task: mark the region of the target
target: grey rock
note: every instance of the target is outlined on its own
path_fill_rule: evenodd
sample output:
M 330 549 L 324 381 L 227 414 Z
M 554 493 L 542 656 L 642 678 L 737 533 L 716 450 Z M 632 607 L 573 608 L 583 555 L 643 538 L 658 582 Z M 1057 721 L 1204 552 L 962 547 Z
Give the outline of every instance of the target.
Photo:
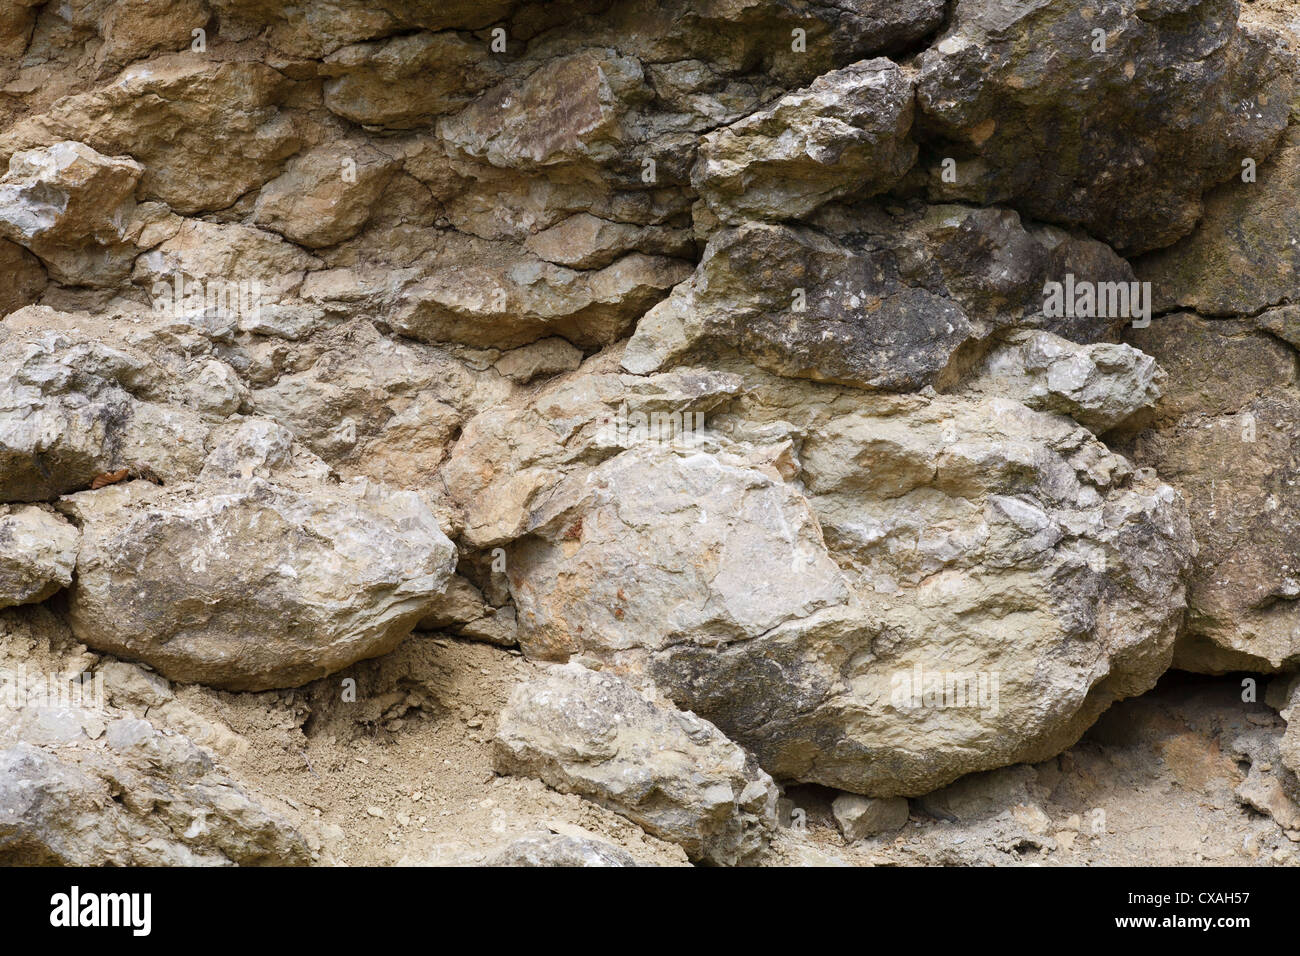
M 570 664 L 551 668 L 545 676 L 516 686 L 500 717 L 494 753 L 497 772 L 535 776 L 560 791 L 577 793 L 629 818 L 655 836 L 681 845 L 691 859 L 732 866 L 750 861 L 764 848 L 775 823 L 776 788 L 772 780 L 707 721 L 650 700 L 616 676 Z
M 917 125 L 937 156 L 957 158 L 957 183 L 942 183 L 938 168 L 931 173 L 932 196 L 1007 203 L 1033 218 L 1082 228 L 1127 254 L 1168 245 L 1192 230 L 1201 212 L 1201 194 L 1240 171 L 1242 157 L 1266 158 L 1287 123 L 1292 68 L 1273 42 L 1238 29 L 1236 0 L 1119 0 L 1098 6 L 1081 0 L 1008 5 L 998 0 L 957 0 L 943 35 L 919 57 Z M 1094 51 L 1095 31 L 1104 31 L 1106 52 Z M 1135 128 L 1144 131 L 1140 148 L 1132 139 Z
M 909 813 L 909 804 L 905 798 L 872 798 L 846 793 L 836 797 L 831 805 L 836 824 L 846 841 L 852 843 L 874 835 L 893 833 L 906 825 Z

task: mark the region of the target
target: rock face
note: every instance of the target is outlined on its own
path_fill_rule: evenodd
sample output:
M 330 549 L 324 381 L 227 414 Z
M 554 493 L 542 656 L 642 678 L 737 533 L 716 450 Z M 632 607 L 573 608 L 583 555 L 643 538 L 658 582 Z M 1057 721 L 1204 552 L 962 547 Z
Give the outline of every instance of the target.
M 180 491 L 160 490 L 140 481 L 62 500 L 63 506 L 83 530 L 75 586 L 69 594 L 69 621 L 78 637 L 92 647 L 147 662 L 169 678 L 243 690 L 301 685 L 361 659 L 388 652 L 410 632 L 445 585 L 454 568 L 454 549 L 417 495 L 378 488 L 325 489 L 304 494 L 256 478 L 227 489 L 201 486 Z
M 0 135 L 0 158 L 10 158 L 14 152 L 71 139 L 110 155 L 128 153 L 145 167 L 139 183 L 140 199 L 158 199 L 182 214 L 227 207 L 245 193 L 274 177 L 278 166 L 302 145 L 291 121 L 276 109 L 276 101 L 286 93 L 286 78 L 268 65 L 248 62 L 218 63 L 201 56 L 175 55 L 132 66 L 110 85 L 63 99 L 47 113 L 22 121 Z
M 936 154 L 957 159 L 955 183 L 943 183 L 936 169 L 932 189 L 939 197 L 1008 203 L 1033 218 L 1083 228 L 1124 252 L 1137 253 L 1166 245 L 1190 232 L 1201 214 L 1200 194 L 1241 171 L 1241 159 L 1269 153 L 1286 123 L 1293 78 L 1286 62 L 1269 42 L 1237 29 L 1235 0 L 1120 0 L 1097 7 L 1077 1 L 1010 6 L 990 0 L 957 0 L 947 30 L 921 55 L 917 91 L 921 134 L 933 141 Z M 1128 132 L 1143 129 L 1141 146 L 1134 144 Z
M 517 687 L 500 719 L 495 753 L 498 772 L 536 776 L 555 788 L 583 795 L 635 821 L 652 834 L 681 845 L 692 859 L 723 865 L 743 864 L 759 854 L 775 824 L 776 788 L 770 777 L 753 765 L 752 759 L 705 720 L 651 702 L 615 675 L 598 673 L 573 664 L 552 669 L 546 676 Z
M 1295 242 L 1300 235 L 1300 214 L 1297 210 L 1297 196 L 1300 192 L 1300 127 L 1290 126 L 1279 148 L 1255 170 L 1242 174 L 1206 195 L 1204 214 L 1194 233 L 1173 246 L 1143 257 L 1137 266 L 1142 278 L 1153 283 L 1156 308 L 1162 311 L 1185 307 L 1202 315 L 1225 316 L 1254 313 L 1293 298 L 1300 278 L 1300 253 Z
M 1092 850 L 1082 827 L 1059 821 L 1051 786 L 1024 787 L 1022 762 L 1053 762 L 1117 702 L 1150 691 L 1169 668 L 1288 681 L 1300 667 L 1300 290 L 1297 286 L 1300 0 L 564 0 L 175 0 L 15 0 L 0 10 L 0 663 L 101 674 L 125 713 L 0 721 L 1 858 L 39 862 L 437 862 L 553 865 L 898 860 L 939 820 L 957 819 L 966 781 L 1003 778 L 987 850 L 925 849 L 941 862 Z M 1248 722 L 1173 745 L 1161 770 L 1179 776 L 1211 745 L 1214 788 L 1187 787 L 1228 843 L 1245 838 L 1215 814 L 1261 809 L 1247 829 L 1300 821 L 1290 740 L 1277 717 L 1250 711 Z M 810 801 L 808 838 L 775 826 L 775 793 Z M 406 787 L 353 767 L 376 746 Z M 258 804 L 268 779 L 289 826 Z M 456 821 L 428 808 L 457 799 Z
M 1215 673 L 1292 668 L 1300 659 L 1300 592 L 1295 578 L 1300 514 L 1290 489 L 1297 480 L 1297 438 L 1300 434 L 1300 397 L 1295 350 L 1257 326 L 1271 324 L 1265 316 L 1255 321 L 1206 320 L 1184 312 L 1154 320 L 1150 328 L 1130 331 L 1129 341 L 1155 358 L 1169 373 L 1167 392 L 1155 408 L 1155 420 L 1133 437 L 1132 454 L 1138 463 L 1152 467 L 1178 487 L 1186 498 L 1199 548 L 1189 586 L 1187 622 L 1175 663 L 1186 669 Z

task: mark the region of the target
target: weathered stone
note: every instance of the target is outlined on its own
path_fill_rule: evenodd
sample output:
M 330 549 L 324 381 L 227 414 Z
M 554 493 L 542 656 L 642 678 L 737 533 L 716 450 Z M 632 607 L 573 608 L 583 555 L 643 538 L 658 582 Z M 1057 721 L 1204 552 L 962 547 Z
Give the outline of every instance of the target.
M 1014 397 L 1030 408 L 1066 414 L 1098 434 L 1120 425 L 1142 410 L 1150 408 L 1159 398 L 1165 375 L 1153 358 L 1127 345 L 1104 343 L 1080 346 L 1047 332 L 1024 332 L 1011 335 L 1004 346 L 994 349 L 985 361 L 980 377 L 969 386 Z
M 129 67 L 111 85 L 60 99 L 49 112 L 26 119 L 0 135 L 0 160 L 17 151 L 69 139 L 82 142 L 105 154 L 129 154 L 145 167 L 139 184 L 140 198 L 161 200 L 177 212 L 187 214 L 226 207 L 275 176 L 281 163 L 299 149 L 301 141 L 290 119 L 276 109 L 276 103 L 287 94 L 288 80 L 275 70 L 261 63 L 213 61 L 205 56 L 172 55 Z
M 101 30 L 105 42 L 95 58 L 103 66 L 115 68 L 155 53 L 171 53 L 190 49 L 194 41 L 193 31 L 208 26 L 210 11 L 202 0 L 118 0 L 108 6 Z
M 164 396 L 163 371 L 138 355 L 57 332 L 0 339 L 0 501 L 41 501 L 87 487 L 98 474 L 148 465 L 164 482 L 194 476 L 201 465 L 207 428 L 194 411 L 153 400 Z
M 543 833 L 519 838 L 487 859 L 485 866 L 536 867 L 623 867 L 637 865 L 631 854 L 621 848 L 596 839 L 583 839 L 560 834 Z
M 742 381 L 737 375 L 707 370 L 681 370 L 645 378 L 615 374 L 614 360 L 594 360 L 589 374 L 561 378 L 547 384 L 523 407 L 508 405 L 489 409 L 470 419 L 442 471 L 450 496 L 465 511 L 464 541 L 474 548 L 495 547 L 527 533 L 530 518 L 567 474 L 582 474 L 588 464 L 637 443 L 640 415 L 647 425 L 654 415 L 673 420 L 680 429 L 687 417 L 692 423 L 736 395 Z
M 147 289 L 155 308 L 163 312 L 204 313 L 215 289 L 243 287 L 251 293 L 242 293 L 254 308 L 227 309 L 231 328 L 265 306 L 273 306 L 300 288 L 307 271 L 320 266 L 319 260 L 274 233 L 243 225 L 211 223 L 200 220 L 185 220 L 173 235 L 136 259 L 131 281 Z M 178 280 L 183 283 L 181 295 L 176 292 Z
M 329 3 L 296 7 L 279 0 L 209 0 L 212 7 L 221 15 L 223 30 L 240 31 L 248 36 L 263 34 L 275 48 L 291 56 L 318 59 L 348 44 L 415 30 L 480 30 L 504 19 L 521 5 L 521 0 L 440 0 L 436 4 L 423 0 L 385 0 L 380 4 L 362 0 L 333 0 Z
M 43 601 L 71 582 L 80 535 L 76 528 L 49 509 L 33 505 L 0 505 L 0 607 Z
M 528 238 L 524 244 L 526 249 L 545 261 L 577 269 L 599 269 L 609 265 L 624 255 L 633 251 L 688 257 L 693 250 L 694 240 L 686 229 L 665 229 L 607 220 L 585 213 L 572 216 Z
M 478 411 L 499 404 L 511 385 L 493 372 L 475 373 L 445 353 L 417 343 L 396 341 L 380 334 L 372 323 L 363 319 L 343 325 L 321 337 L 309 361 L 303 361 L 300 368 L 288 369 L 252 392 L 249 405 L 260 415 L 271 417 L 293 431 L 298 440 L 346 474 L 363 475 L 402 487 L 425 487 L 437 481 L 438 470 L 449 455 L 458 429 Z
M 290 162 L 284 173 L 264 186 L 258 196 L 253 216 L 256 223 L 308 248 L 332 246 L 354 236 L 365 224 L 397 164 L 381 152 L 363 143 L 329 145 L 301 155 Z
M 454 33 L 418 33 L 344 47 L 326 56 L 320 71 L 329 78 L 324 87 L 324 103 L 331 111 L 356 123 L 398 129 L 413 128 L 430 123 L 434 117 L 458 110 L 499 77 L 500 67 L 485 52 L 484 44 Z
M 639 61 L 610 51 L 589 51 L 546 63 L 521 82 L 505 82 L 479 98 L 461 113 L 438 121 L 438 134 L 466 155 L 496 166 L 521 170 L 577 162 L 604 163 L 612 160 L 630 143 L 631 133 L 622 123 L 632 103 L 651 97 Z
M 1072 238 L 1055 229 L 1025 229 L 1014 212 L 953 206 L 917 207 L 897 215 L 870 207 L 827 207 L 816 221 L 819 229 L 752 223 L 713 235 L 694 277 L 643 318 L 627 348 L 623 367 L 640 374 L 686 360 L 736 350 L 760 367 L 786 376 L 900 391 L 951 385 L 977 355 L 992 332 L 1013 325 L 1040 327 L 1083 342 L 1106 337 L 1125 320 L 1120 316 L 1048 318 L 1043 315 L 1045 281 L 1062 281 L 1068 273 L 1093 281 L 1131 281 L 1131 268 L 1102 244 Z
M 143 168 L 130 158 L 109 158 L 81 143 L 64 141 L 49 147 L 15 153 L 10 160 L 8 173 L 0 181 L 0 236 L 26 247 L 41 259 L 56 280 L 79 285 L 114 285 L 126 276 L 136 251 L 129 235 L 136 204 L 133 196 Z
M 421 619 L 454 570 L 454 549 L 417 495 L 374 487 L 319 487 L 307 494 L 257 478 L 235 484 L 161 489 L 138 481 L 63 499 L 59 505 L 77 521 L 83 532 L 75 585 L 69 592 L 69 621 L 78 638 L 94 648 L 145 661 L 170 679 L 245 690 L 302 685 L 362 659 L 391 651 Z
M 1007 203 L 1035 219 L 1081 227 L 1127 254 L 1165 246 L 1190 232 L 1201 214 L 1201 193 L 1241 171 L 1242 157 L 1265 158 L 1286 124 L 1292 83 L 1290 67 L 1270 43 L 1237 28 L 1235 0 L 1116 0 L 1099 5 L 1077 1 L 1007 5 L 994 0 L 957 0 L 943 35 L 919 57 L 917 126 L 933 143 L 932 156 L 956 158 L 956 182 L 945 183 L 937 166 L 931 173 L 932 196 Z M 1097 50 L 1099 30 L 1104 37 L 1105 51 Z
M 831 804 L 836 824 L 846 841 L 853 843 L 872 835 L 892 833 L 902 828 L 907 822 L 909 814 L 908 801 L 904 798 L 872 798 L 847 793 L 838 795 Z
M 613 674 L 597 673 L 573 664 L 552 668 L 543 677 L 517 686 L 500 718 L 494 758 L 498 772 L 538 777 L 554 788 L 580 794 L 633 820 L 653 835 L 681 845 L 692 859 L 729 866 L 750 861 L 762 851 L 775 824 L 776 786 L 743 752 L 703 719 L 651 701 Z
M 740 428 L 775 442 L 794 431 L 802 493 L 771 472 L 720 452 L 649 442 L 567 479 L 529 510 L 528 534 L 508 547 L 508 572 L 524 652 L 553 660 L 579 654 L 651 683 L 674 702 L 706 717 L 753 752 L 773 775 L 877 796 L 918 795 L 970 772 L 1048 756 L 1071 744 L 1111 701 L 1148 690 L 1168 665 L 1184 604 L 1183 579 L 1193 547 L 1186 517 L 1175 491 L 1132 469 L 1066 418 L 1036 413 L 1008 400 L 896 399 L 821 411 L 800 430 L 780 421 L 808 410 L 782 407 L 777 391 L 717 420 L 715 443 Z M 948 707 L 942 684 L 955 673 L 962 699 Z M 938 679 L 941 704 L 927 707 Z
M 862 62 L 819 77 L 809 88 L 785 95 L 776 103 L 704 138 L 691 180 L 716 217 L 731 224 L 754 220 L 800 219 L 828 201 L 852 195 L 865 197 L 884 191 L 900 180 L 916 159 L 917 148 L 909 138 L 913 107 L 912 82 L 892 61 L 883 58 Z
M 1300 565 L 1300 507 L 1291 492 L 1300 472 L 1300 398 L 1295 351 L 1245 322 L 1205 320 L 1189 314 L 1176 314 L 1155 319 L 1149 328 L 1129 331 L 1127 340 L 1156 359 L 1168 374 L 1165 393 L 1155 408 L 1154 421 L 1134 437 L 1131 452 L 1137 464 L 1153 467 L 1185 496 L 1199 548 L 1188 590 L 1188 616 L 1174 661 L 1182 669 L 1216 673 L 1238 670 L 1274 671 L 1300 663 L 1300 589 L 1296 570 Z
M 520 384 L 526 384 L 539 377 L 550 376 L 578 368 L 582 360 L 582 353 L 561 338 L 549 338 L 506 352 L 495 364 L 495 368 L 508 378 Z
M 148 722 L 129 717 L 115 720 L 99 740 L 91 741 L 83 732 L 57 745 L 34 746 L 23 739 L 29 735 L 12 721 L 21 711 L 0 711 L 0 838 L 0 861 L 7 865 L 125 866 L 132 865 L 305 865 L 311 858 L 304 837 L 252 799 L 187 738 L 157 730 Z
M 1176 245 L 1141 258 L 1136 267 L 1141 279 L 1152 282 L 1156 309 L 1164 312 L 1181 306 L 1205 315 L 1250 314 L 1296 297 L 1300 283 L 1300 126 L 1290 126 L 1280 148 L 1265 160 L 1259 161 L 1255 181 L 1245 182 L 1238 176 L 1206 195 L 1204 213 L 1195 231 Z
M 38 0 L 19 0 L 0 9 L 0 56 L 7 58 L 17 58 L 21 56 L 28 44 L 40 4 Z
M 576 271 L 499 248 L 464 250 L 465 258 L 440 260 L 438 269 L 406 285 L 388 321 L 400 332 L 426 342 L 455 342 L 486 347 L 513 348 L 547 337 L 561 336 L 580 348 L 608 345 L 629 332 L 637 319 L 691 273 L 691 265 L 681 260 L 632 253 L 597 271 Z
M 47 274 L 39 260 L 20 245 L 0 238 L 0 275 L 6 276 L 6 284 L 0 288 L 0 318 L 37 301 L 47 285 Z

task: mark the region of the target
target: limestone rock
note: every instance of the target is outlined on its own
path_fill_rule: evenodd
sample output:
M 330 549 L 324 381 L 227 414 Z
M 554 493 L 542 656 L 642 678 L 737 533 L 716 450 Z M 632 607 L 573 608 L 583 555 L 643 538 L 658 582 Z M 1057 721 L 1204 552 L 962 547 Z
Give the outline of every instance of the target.
M 754 219 L 781 220 L 801 218 L 826 202 L 853 194 L 863 197 L 882 192 L 897 182 L 915 161 L 917 150 L 909 135 L 912 119 L 913 90 L 910 79 L 891 61 L 880 57 L 820 76 L 809 88 L 785 95 L 774 104 L 704 138 L 692 177 L 695 187 L 717 218 L 732 224 Z
M 101 30 L 105 42 L 96 56 L 100 64 L 109 67 L 117 67 L 152 54 L 178 52 L 190 48 L 193 42 L 193 30 L 207 27 L 210 17 L 209 9 L 202 0 L 121 0 L 108 6 Z
M 996 349 L 986 358 L 981 377 L 972 386 L 1015 397 L 1030 408 L 1066 414 L 1098 434 L 1120 425 L 1139 412 L 1152 407 L 1160 396 L 1165 375 L 1153 358 L 1127 345 L 1103 343 L 1080 346 L 1047 332 L 1025 332 L 1012 335 L 1004 346 Z
M 454 570 L 454 549 L 417 495 L 374 487 L 320 487 L 307 493 L 256 478 L 234 484 L 160 489 L 140 481 L 64 498 L 59 505 L 81 526 L 83 535 L 75 585 L 69 592 L 68 619 L 77 637 L 94 648 L 146 662 L 170 679 L 244 690 L 296 686 L 395 648 L 426 612 Z
M 262 307 L 274 306 L 300 287 L 307 272 L 320 266 L 318 259 L 272 232 L 238 224 L 211 223 L 201 220 L 185 220 L 170 237 L 136 259 L 131 281 L 147 289 L 156 310 L 187 313 L 210 311 L 216 290 L 241 286 L 256 292 L 244 295 L 251 307 L 227 308 L 230 328 L 255 319 Z M 180 295 L 176 291 L 178 279 L 183 285 Z
M 632 253 L 597 271 L 577 271 L 494 248 L 487 257 L 443 260 L 441 269 L 407 284 L 389 321 L 398 331 L 425 342 L 456 342 L 484 347 L 513 348 L 547 337 L 559 336 L 582 349 L 610 344 L 629 332 L 637 319 L 691 273 L 691 266 L 682 260 Z
M 737 393 L 742 382 L 739 375 L 700 369 L 675 371 L 643 378 L 616 374 L 616 369 L 593 364 L 590 374 L 561 377 L 541 388 L 537 396 L 522 407 L 507 405 L 489 409 L 470 419 L 442 471 L 451 498 L 465 511 L 464 542 L 475 548 L 494 547 L 526 534 L 531 517 L 567 475 L 581 476 L 589 463 L 635 444 L 652 421 L 661 421 L 670 429 L 705 416 Z M 612 354 L 606 366 L 618 361 Z
M 162 370 L 142 356 L 56 331 L 41 334 L 18 336 L 0 342 L 0 484 L 0 501 L 39 501 L 87 487 L 98 474 L 146 465 L 165 482 L 194 476 L 201 465 L 207 428 L 194 411 L 162 401 Z
M 848 793 L 839 795 L 833 800 L 832 808 L 836 823 L 846 841 L 852 843 L 877 834 L 889 834 L 902 828 L 907 822 L 909 814 L 908 801 L 904 798 L 871 798 Z
M 102 737 L 93 741 L 79 730 L 60 741 L 37 747 L 23 739 L 32 735 L 9 721 L 0 731 L 0 861 L 7 865 L 82 866 L 304 865 L 311 860 L 305 840 L 288 823 L 267 811 L 214 765 L 210 758 L 185 737 L 161 731 L 142 719 L 122 718 L 111 722 Z
M 434 33 L 425 32 L 347 46 L 331 53 L 323 62 L 321 72 L 328 77 L 324 89 L 325 105 L 333 112 L 355 123 L 397 129 L 406 129 L 428 124 L 434 117 L 456 111 L 495 80 L 501 71 L 482 45 L 454 32 Z
M 1194 233 L 1173 246 L 1143 257 L 1136 266 L 1141 278 L 1153 283 L 1155 306 L 1160 312 L 1183 307 L 1205 315 L 1250 314 L 1295 297 L 1300 284 L 1300 145 L 1300 125 L 1289 127 L 1280 147 L 1265 160 L 1258 160 L 1255 181 L 1245 182 L 1239 175 L 1206 195 L 1204 214 Z
M 752 765 L 752 760 L 706 721 L 648 700 L 615 675 L 595 672 L 573 664 L 550 669 L 545 676 L 517 686 L 499 720 L 495 754 L 497 772 L 535 776 L 561 791 L 576 792 L 634 821 L 654 835 L 681 845 L 692 859 L 729 866 L 749 861 L 764 848 L 775 823 L 776 787 L 769 777 Z
M 684 229 L 665 229 L 603 219 L 587 213 L 579 213 L 529 237 L 524 244 L 526 249 L 545 261 L 577 269 L 599 269 L 609 265 L 625 254 L 636 251 L 687 258 L 693 251 L 693 240 Z
M 43 601 L 71 582 L 80 535 L 76 528 L 49 509 L 33 505 L 0 505 L 0 607 Z
M 63 141 L 49 147 L 18 152 L 11 157 L 8 172 L 0 181 L 0 236 L 25 246 L 43 261 L 56 280 L 79 285 L 112 285 L 124 278 L 136 251 L 128 234 L 135 209 L 134 191 L 144 169 L 130 158 L 107 158 L 82 143 Z
M 308 248 L 332 246 L 354 236 L 365 224 L 395 168 L 395 162 L 377 150 L 364 144 L 335 144 L 300 155 L 290 162 L 285 172 L 264 186 L 258 196 L 253 218 L 256 223 Z
M 518 838 L 490 857 L 484 864 L 488 866 L 532 867 L 624 867 L 637 865 L 631 854 L 621 848 L 596 839 L 584 839 L 561 834 L 542 833 Z
M 275 106 L 287 94 L 288 80 L 270 66 L 251 62 L 218 62 L 205 56 L 177 54 L 130 66 L 110 85 L 60 99 L 48 112 L 25 119 L 0 135 L 0 158 L 6 158 L 16 151 L 73 139 L 106 154 L 128 154 L 145 167 L 139 185 L 140 199 L 158 199 L 182 215 L 223 208 L 275 176 L 281 163 L 299 149 L 302 141 L 291 120 Z
M 1182 669 L 1214 673 L 1242 670 L 1273 671 L 1300 663 L 1300 581 L 1297 577 L 1300 507 L 1290 491 L 1298 480 L 1297 442 L 1300 438 L 1300 392 L 1295 353 L 1289 346 L 1245 322 L 1207 320 L 1183 312 L 1154 320 L 1149 328 L 1129 331 L 1127 340 L 1156 359 L 1168 374 L 1166 393 L 1155 407 L 1155 420 L 1132 437 L 1132 454 L 1137 463 L 1151 467 L 1181 491 L 1187 502 L 1199 548 L 1189 585 L 1187 623 L 1174 661 Z
M 956 183 L 942 183 L 938 168 L 931 174 L 933 195 L 1009 204 L 1035 219 L 1081 227 L 1127 254 L 1165 246 L 1191 231 L 1201 213 L 1201 194 L 1240 171 L 1242 157 L 1265 158 L 1286 124 L 1292 83 L 1290 66 L 1269 41 L 1238 29 L 1235 0 L 1120 0 L 1100 6 L 1080 1 L 1010 5 L 994 0 L 957 0 L 944 33 L 919 58 L 917 125 L 938 156 L 956 158 Z M 1134 129 L 1143 130 L 1140 147 L 1131 137 Z
M 650 97 L 640 62 L 611 50 L 585 52 L 545 63 L 520 82 L 508 82 L 494 88 L 457 115 L 438 121 L 438 134 L 467 156 L 478 158 L 494 166 L 522 170 L 565 163 L 612 161 L 631 140 L 632 133 L 622 125 L 631 104 Z
M 510 385 L 491 370 L 478 374 L 436 348 L 381 336 L 372 323 L 363 319 L 341 325 L 318 338 L 310 354 L 288 368 L 269 370 L 274 378 L 251 391 L 251 409 L 288 427 L 302 444 L 331 462 L 344 474 L 363 475 L 401 487 L 424 487 L 437 482 L 438 471 L 451 451 L 458 429 L 477 412 L 500 403 Z
M 526 384 L 539 377 L 550 376 L 578 368 L 582 360 L 582 353 L 561 338 L 548 338 L 505 353 L 495 364 L 495 368 L 508 378 L 520 384 Z
M 0 238 L 0 275 L 6 276 L 6 284 L 0 291 L 0 318 L 37 301 L 46 287 L 48 279 L 46 272 L 38 259 L 20 245 Z
M 762 368 L 787 376 L 898 391 L 951 385 L 995 330 L 1015 325 L 1045 328 L 1080 342 L 1107 337 L 1125 318 L 1058 319 L 1043 317 L 1044 285 L 1073 273 L 1093 281 L 1132 281 L 1131 268 L 1102 244 L 1071 237 L 1057 230 L 1028 229 L 1008 210 L 913 206 L 897 215 L 870 206 L 825 208 L 813 228 L 753 223 L 715 233 L 694 276 L 641 320 L 625 354 L 624 367 L 638 373 L 662 369 L 677 362 L 735 350 Z
M 810 422 L 797 434 L 799 489 L 753 466 L 758 451 L 726 453 L 726 434 L 768 425 L 770 441 L 794 428 L 774 391 L 716 420 L 720 451 L 647 442 L 567 479 L 532 506 L 526 535 L 507 548 L 509 577 L 524 653 L 553 660 L 580 654 L 652 685 L 679 706 L 699 713 L 754 753 L 775 776 L 878 796 L 919 795 L 970 772 L 1048 756 L 1073 742 L 1111 701 L 1148 690 L 1169 664 L 1184 605 L 1183 581 L 1193 548 L 1186 515 L 1175 491 L 1132 469 L 1068 419 L 1034 412 L 1007 400 L 895 399 L 875 404 L 858 399 Z

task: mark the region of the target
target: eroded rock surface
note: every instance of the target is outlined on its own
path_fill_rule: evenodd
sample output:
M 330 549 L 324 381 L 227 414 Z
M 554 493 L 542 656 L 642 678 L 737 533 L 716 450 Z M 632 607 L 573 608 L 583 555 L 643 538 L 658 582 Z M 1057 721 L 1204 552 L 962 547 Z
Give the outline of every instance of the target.
M 573 664 L 551 669 L 547 675 L 517 688 L 501 717 L 496 744 L 496 766 L 499 772 L 538 776 L 552 786 L 583 795 L 634 820 L 655 835 L 682 845 L 691 859 L 726 865 L 745 863 L 761 851 L 775 822 L 776 789 L 770 777 L 752 764 L 752 759 L 705 720 L 650 701 L 615 675 L 598 673 Z

